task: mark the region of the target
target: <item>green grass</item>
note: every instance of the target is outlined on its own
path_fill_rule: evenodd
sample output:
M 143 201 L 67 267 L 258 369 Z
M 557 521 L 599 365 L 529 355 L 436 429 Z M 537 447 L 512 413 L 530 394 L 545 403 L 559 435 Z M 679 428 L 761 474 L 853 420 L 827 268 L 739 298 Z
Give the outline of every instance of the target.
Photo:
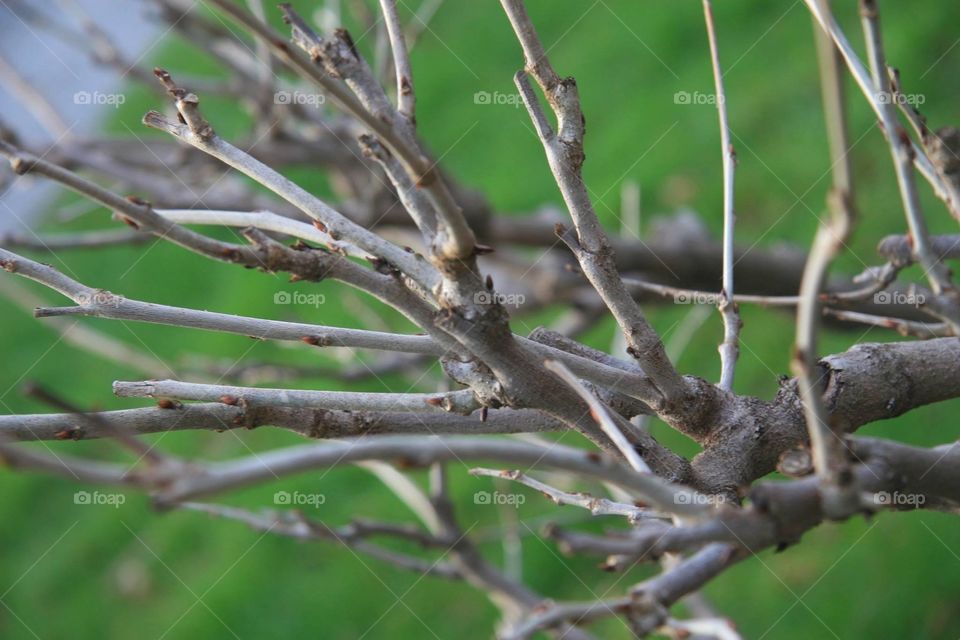
M 240 637 L 433 637 L 488 638 L 497 610 L 467 586 L 410 575 L 328 544 L 300 544 L 190 512 L 154 513 L 145 497 L 132 493 L 120 508 L 74 505 L 76 482 L 3 472 L 0 590 L 8 614 L 0 616 L 0 636 L 7 637 L 230 637 L 228 627 Z M 711 105 L 676 106 L 675 92 L 713 91 L 700 3 L 590 2 L 531 2 L 530 10 L 558 70 L 577 77 L 588 124 L 585 177 L 605 223 L 615 228 L 621 182 L 634 179 L 643 187 L 645 229 L 656 214 L 692 207 L 716 233 L 720 229 L 721 171 L 716 112 Z M 960 618 L 953 602 L 960 585 L 960 539 L 955 521 L 939 514 L 888 515 L 819 528 L 793 549 L 748 560 L 712 584 L 707 592 L 747 638 L 958 637 Z M 739 242 L 769 247 L 783 241 L 808 246 L 822 212 L 829 179 L 810 22 L 801 4 L 717 2 L 716 13 L 734 143 L 738 150 L 737 197 Z M 496 2 L 447 2 L 414 53 L 421 134 L 454 176 L 485 192 L 499 211 L 524 211 L 560 199 L 523 108 L 474 104 L 475 91 L 513 93 L 511 78 L 520 63 L 519 49 Z M 216 264 L 163 243 L 93 255 L 67 254 L 42 258 L 91 285 L 146 300 L 227 312 L 355 327 L 345 288 L 329 283 L 308 285 Z M 110 408 L 138 405 L 111 397 L 110 382 L 143 376 L 78 351 L 24 312 L 5 308 L 0 410 L 11 413 L 45 410 L 18 392 L 25 380 L 39 381 L 80 405 Z M 956 123 L 957 8 L 952 2 L 883 3 L 888 58 L 900 69 L 909 91 L 926 95 L 925 112 L 934 126 Z M 851 128 L 857 181 L 861 224 L 836 269 L 852 274 L 877 261 L 873 249 L 879 237 L 905 228 L 888 151 L 865 104 L 853 94 Z M 90 321 L 100 329 L 177 367 L 184 356 L 197 352 L 221 358 L 330 363 L 324 354 L 239 337 L 129 323 Z M 334 525 L 357 515 L 396 520 L 409 517 L 370 476 L 358 469 L 309 473 L 230 495 L 230 504 L 261 506 L 279 489 L 322 492 L 327 500 L 315 515 Z M 557 600 L 618 595 L 650 570 L 613 577 L 597 570 L 595 558 L 557 558 L 555 547 L 529 535 L 524 544 L 524 575 L 532 587 Z M 793 326 L 790 317 L 763 309 L 746 309 L 737 391 L 771 398 L 778 374 L 787 373 Z M 260 430 L 241 433 L 173 433 L 149 438 L 171 452 L 221 460 L 300 441 L 289 434 Z M 865 428 L 862 432 L 930 446 L 955 437 L 956 400 Z M 712 316 L 678 362 L 683 372 L 717 378 L 720 320 Z M 473 505 L 472 492 L 492 487 L 451 466 L 464 524 L 479 532 L 498 523 L 497 509 Z M 143 110 L 160 106 L 151 93 L 137 89 L 107 129 L 149 135 L 138 123 Z M 206 115 L 224 135 L 241 135 L 248 122 L 231 102 L 204 100 Z M 210 65 L 181 42 L 161 50 L 157 61 L 173 71 L 207 72 Z M 583 514 L 556 509 L 528 491 L 520 532 L 536 531 L 545 518 L 577 518 Z M 272 295 L 292 287 L 325 293 L 328 305 L 277 311 Z M 821 351 L 840 352 L 856 342 L 892 339 L 879 330 L 825 334 Z M 687 308 L 651 308 L 652 321 L 668 340 Z M 952 231 L 953 223 L 924 185 L 924 203 L 933 232 Z M 53 451 L 119 457 L 108 443 L 50 444 Z M 844 25 L 859 44 L 853 2 L 838 3 Z M 405 381 L 390 378 L 350 388 L 405 391 Z M 304 169 L 294 177 L 323 194 L 323 173 Z M 592 344 L 606 349 L 614 332 L 610 322 L 591 334 Z M 655 424 L 657 436 L 689 453 L 692 445 Z M 110 215 L 101 209 L 73 227 L 103 226 Z M 348 388 L 334 377 L 302 381 L 313 388 Z M 621 624 L 599 626 L 610 637 L 628 637 Z M 536 323 L 517 317 L 514 330 L 526 333 Z M 494 560 L 502 555 L 496 543 L 484 545 Z M 54 294 L 31 287 L 53 303 Z

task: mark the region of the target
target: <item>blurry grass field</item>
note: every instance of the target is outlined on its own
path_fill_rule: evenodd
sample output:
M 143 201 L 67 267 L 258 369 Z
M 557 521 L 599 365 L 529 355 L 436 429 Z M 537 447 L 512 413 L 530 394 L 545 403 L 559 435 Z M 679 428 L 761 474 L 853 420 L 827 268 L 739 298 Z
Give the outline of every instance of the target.
M 154 513 L 144 497 L 131 493 L 121 508 L 74 505 L 75 482 L 3 472 L 0 583 L 0 636 L 5 638 L 258 637 L 489 637 L 496 611 L 483 597 L 464 585 L 419 578 L 329 544 L 301 544 L 191 512 Z M 712 105 L 676 105 L 675 92 L 713 92 L 700 2 L 529 2 L 531 12 L 558 71 L 577 77 L 588 125 L 585 176 L 606 224 L 616 229 L 620 184 L 632 179 L 642 186 L 645 228 L 654 214 L 691 207 L 717 232 L 720 226 L 721 166 L 716 111 Z M 960 637 L 960 537 L 955 519 L 924 512 L 822 526 L 796 548 L 748 560 L 714 583 L 707 593 L 748 638 Z M 738 239 L 742 245 L 810 244 L 830 179 L 810 21 L 802 3 L 723 3 L 715 7 L 731 124 L 739 161 L 737 180 Z M 464 182 L 485 192 L 499 211 L 518 212 L 560 200 L 524 109 L 474 103 L 476 91 L 514 93 L 511 76 L 521 63 L 520 50 L 497 3 L 448 1 L 413 52 L 420 131 L 448 170 Z M 356 327 L 356 296 L 333 283 L 287 285 L 286 279 L 210 262 L 163 243 L 43 258 L 84 282 L 131 297 L 192 308 Z M 39 381 L 82 406 L 131 407 L 139 403 L 112 398 L 110 382 L 143 376 L 75 350 L 29 315 L 4 303 L 0 411 L 21 413 L 47 410 L 19 393 L 24 381 Z M 923 109 L 934 127 L 958 123 L 960 9 L 956 3 L 928 1 L 882 3 L 888 59 L 900 69 L 908 92 L 925 95 Z M 888 150 L 864 102 L 851 91 L 851 132 L 861 218 L 859 229 L 836 268 L 853 274 L 874 263 L 878 238 L 905 228 Z M 532 491 L 516 515 L 524 542 L 524 575 L 532 587 L 557 600 L 617 595 L 651 569 L 623 576 L 603 574 L 590 559 L 559 558 L 554 547 L 532 534 L 549 518 L 588 520 L 582 513 L 556 509 Z M 330 362 L 314 351 L 199 331 L 95 320 L 90 324 L 177 367 L 186 355 L 197 352 L 229 361 Z M 277 489 L 324 493 L 327 501 L 313 514 L 334 526 L 358 515 L 393 521 L 410 518 L 370 475 L 358 469 L 300 475 L 224 498 L 234 505 L 269 506 Z M 736 391 L 770 398 L 787 366 L 793 319 L 768 310 L 747 308 Z M 172 433 L 152 438 L 165 450 L 220 459 L 302 441 L 289 434 L 263 429 L 244 433 Z M 956 438 L 957 400 L 865 428 L 863 432 L 930 446 Z M 472 493 L 492 486 L 450 466 L 464 525 L 485 539 L 491 558 L 502 554 L 492 528 L 503 515 L 494 507 L 473 505 Z M 711 317 L 680 358 L 681 371 L 716 379 L 720 318 Z M 144 110 L 161 106 L 150 92 L 134 87 L 108 130 L 149 136 L 138 121 Z M 171 39 L 155 60 L 175 73 L 208 69 L 191 48 Z M 232 102 L 204 101 L 205 115 L 223 134 L 239 133 L 247 125 Z M 843 351 L 853 343 L 891 339 L 879 330 L 826 333 L 821 352 Z M 327 303 L 319 307 L 276 307 L 273 295 L 294 288 L 325 293 Z M 665 305 L 648 312 L 667 340 L 689 307 Z M 924 203 L 933 232 L 953 231 L 954 223 L 924 185 Z M 103 442 L 50 444 L 52 450 L 110 457 L 116 450 Z M 835 3 L 848 33 L 858 36 L 855 2 Z M 407 382 L 388 378 L 349 389 L 407 391 Z M 594 346 L 608 348 L 614 328 L 608 323 L 590 335 Z M 295 177 L 321 194 L 325 178 L 312 170 Z M 655 424 L 657 436 L 691 454 L 692 446 Z M 348 388 L 330 376 L 302 381 L 312 388 Z M 108 213 L 101 209 L 73 227 L 106 225 Z M 628 637 L 624 626 L 609 622 L 606 637 Z M 513 326 L 522 335 L 537 325 L 521 317 Z M 52 293 L 32 287 L 53 304 Z M 293 3 L 305 12 L 313 3 Z

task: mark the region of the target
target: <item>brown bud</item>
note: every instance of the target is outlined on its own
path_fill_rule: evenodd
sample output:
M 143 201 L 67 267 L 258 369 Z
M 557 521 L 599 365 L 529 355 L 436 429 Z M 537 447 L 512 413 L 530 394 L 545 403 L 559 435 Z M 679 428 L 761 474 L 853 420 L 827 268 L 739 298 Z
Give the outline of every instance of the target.
M 135 229 L 140 230 L 140 224 L 128 217 L 123 215 L 118 215 L 119 219 L 125 224 Z

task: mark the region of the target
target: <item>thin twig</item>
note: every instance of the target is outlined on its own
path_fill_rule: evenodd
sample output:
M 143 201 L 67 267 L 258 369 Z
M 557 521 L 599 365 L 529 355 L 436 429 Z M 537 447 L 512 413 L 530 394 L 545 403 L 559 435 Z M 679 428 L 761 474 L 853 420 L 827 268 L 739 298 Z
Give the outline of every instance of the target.
M 797 377 L 810 439 L 814 467 L 827 491 L 844 492 L 840 496 L 848 496 L 847 458 L 843 442 L 828 421 L 828 414 L 822 398 L 822 376 L 819 372 L 817 349 L 819 324 L 822 311 L 820 296 L 830 264 L 844 245 L 853 225 L 852 176 L 847 157 L 848 144 L 842 86 L 838 70 L 838 62 L 831 44 L 819 38 L 818 43 L 824 108 L 829 133 L 833 187 L 828 198 L 829 219 L 820 223 L 804 272 L 797 311 L 796 343 L 792 366 Z M 829 11 L 828 0 L 821 0 L 820 5 L 825 11 Z M 840 500 L 830 500 L 830 504 L 838 504 Z
M 848 69 L 871 107 L 879 118 L 883 119 L 883 106 L 870 73 L 857 55 L 850 43 L 822 0 L 804 0 L 814 17 L 823 29 L 828 32 L 847 65 Z M 938 197 L 946 203 L 948 208 L 955 217 L 960 219 L 960 203 L 957 199 L 959 196 L 945 185 L 938 172 L 922 148 L 908 139 L 906 142 L 911 145 L 913 152 L 912 161 L 932 186 Z M 896 136 L 896 131 L 886 131 L 887 136 Z
M 724 322 L 724 337 L 719 349 L 721 357 L 721 369 L 720 388 L 726 391 L 732 391 L 736 364 L 739 354 L 739 334 L 742 324 L 734 298 L 734 245 L 735 223 L 734 196 L 734 179 L 736 156 L 730 137 L 722 70 L 720 63 L 713 13 L 710 0 L 703 0 L 703 7 L 710 48 L 720 126 L 723 167 L 724 193 L 723 218 L 723 285 L 719 307 Z
M 915 253 L 935 294 L 953 290 L 947 269 L 935 256 L 922 210 L 913 172 L 913 163 L 915 152 L 912 142 L 897 118 L 896 108 L 893 104 L 893 90 L 886 65 L 879 22 L 879 15 L 875 0 L 860 0 L 862 23 L 866 41 L 874 91 L 876 95 L 883 129 L 890 146 L 898 183 Z M 944 318 L 960 328 L 960 318 Z
M 684 381 L 667 357 L 661 340 L 625 287 L 616 270 L 614 255 L 605 232 L 602 228 L 582 178 L 584 123 L 576 83 L 572 78 L 561 79 L 554 69 L 521 0 L 500 0 L 524 52 L 526 70 L 517 73 L 514 79 L 543 145 L 549 164 L 576 228 L 576 234 L 568 234 L 558 227 L 558 234 L 575 254 L 585 274 L 613 314 L 626 338 L 629 352 L 639 360 L 652 381 L 667 400 L 678 399 L 687 393 Z M 558 131 L 551 129 L 529 83 L 527 73 L 533 76 L 543 91 L 558 120 Z
M 618 426 L 613 420 L 610 412 L 597 397 L 588 390 L 565 365 L 558 361 L 550 360 L 544 362 L 544 367 L 557 375 L 575 391 L 590 407 L 592 417 L 611 440 L 630 465 L 637 471 L 643 473 L 650 473 L 650 468 L 643 460 Z
M 325 391 L 241 387 L 183 382 L 172 380 L 156 380 L 141 382 L 131 382 L 117 381 L 113 383 L 113 392 L 120 397 L 147 397 L 209 402 L 229 398 L 233 402 L 244 402 L 255 405 L 262 405 L 354 411 L 404 411 L 428 413 L 435 411 L 448 411 L 467 415 L 478 407 L 472 392 L 467 390 L 443 394 L 415 393 L 402 394 Z
M 657 519 L 667 517 L 663 514 L 655 512 L 645 508 L 597 497 L 583 493 L 571 493 L 557 488 L 537 480 L 518 470 L 501 470 L 482 468 L 474 468 L 469 471 L 473 475 L 508 479 L 532 488 L 543 494 L 550 500 L 559 505 L 573 505 L 589 510 L 592 515 L 603 515 L 624 516 L 633 521 L 650 518 Z
M 415 99 L 412 69 L 402 27 L 398 16 L 396 0 L 380 0 L 380 4 L 389 37 L 395 70 L 397 87 L 397 107 L 399 112 L 406 117 L 411 124 L 415 123 Z

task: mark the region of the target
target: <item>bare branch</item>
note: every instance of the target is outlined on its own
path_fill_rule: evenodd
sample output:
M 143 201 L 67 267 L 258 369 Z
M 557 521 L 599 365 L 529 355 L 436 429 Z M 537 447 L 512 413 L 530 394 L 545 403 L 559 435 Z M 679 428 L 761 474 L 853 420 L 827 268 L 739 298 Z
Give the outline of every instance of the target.
M 828 197 L 829 221 L 821 221 L 805 268 L 797 312 L 796 340 L 792 368 L 797 377 L 810 439 L 814 468 L 822 480 L 828 500 L 837 512 L 841 513 L 852 494 L 849 483 L 844 445 L 835 431 L 842 431 L 843 426 L 829 424 L 827 410 L 822 399 L 822 378 L 817 369 L 817 345 L 819 325 L 822 309 L 819 296 L 825 282 L 830 264 L 845 244 L 854 223 L 851 175 L 846 159 L 848 144 L 845 127 L 842 88 L 839 84 L 835 57 L 830 46 L 821 42 L 820 53 L 824 108 L 831 137 L 830 146 L 834 186 Z
M 721 357 L 721 389 L 728 391 L 732 390 L 736 363 L 739 355 L 739 332 L 742 324 L 733 298 L 735 294 L 734 283 L 734 240 L 735 222 L 734 199 L 734 176 L 736 161 L 736 156 L 730 137 L 722 70 L 720 63 L 713 14 L 710 0 L 703 0 L 703 6 L 710 47 L 720 125 L 724 183 L 723 230 L 723 286 L 719 308 L 724 321 L 724 338 L 719 349 Z
M 7 271 L 41 283 L 69 298 L 80 306 L 74 307 L 36 310 L 36 316 L 41 317 L 75 315 L 122 319 L 227 332 L 261 339 L 265 338 L 305 342 L 317 346 L 340 346 L 377 349 L 434 355 L 441 355 L 444 351 L 427 336 L 407 336 L 355 329 L 345 329 L 298 323 L 259 319 L 169 306 L 132 300 L 101 289 L 93 289 L 75 281 L 52 268 L 0 249 L 0 264 Z
M 859 58 L 826 6 L 822 0 L 804 0 L 820 27 L 830 35 L 847 65 L 848 69 L 875 113 L 883 121 L 883 106 L 870 73 Z M 941 181 L 939 174 L 923 150 L 916 143 L 908 142 L 913 150 L 912 161 L 934 189 L 938 196 L 944 201 L 954 217 L 960 218 L 960 196 Z M 892 136 L 897 136 L 896 130 L 889 130 L 884 133 L 891 138 L 891 144 L 894 144 Z
M 543 465 L 607 481 L 637 492 L 641 499 L 661 510 L 690 515 L 704 514 L 710 511 L 704 500 L 697 498 L 694 492 L 651 475 L 639 474 L 606 456 L 557 445 L 546 448 L 515 441 L 475 438 L 441 437 L 426 439 L 386 436 L 375 439 L 345 440 L 321 446 L 306 445 L 273 451 L 229 462 L 208 464 L 203 475 L 185 478 L 163 490 L 160 495 L 163 500 L 175 502 L 214 494 L 267 479 L 313 469 L 367 460 L 403 460 L 409 465 L 422 466 L 442 461 L 491 460 L 511 464 Z
M 269 512 L 257 513 L 230 506 L 207 503 L 186 502 L 181 504 L 180 508 L 238 521 L 257 531 L 290 537 L 300 540 L 325 540 L 339 543 L 376 559 L 419 574 L 452 580 L 461 578 L 459 571 L 448 563 L 440 561 L 429 561 L 390 550 L 367 541 L 368 537 L 378 534 L 410 539 L 421 544 L 439 546 L 445 543 L 428 535 L 401 527 L 390 526 L 361 520 L 339 528 L 332 528 L 323 523 L 308 519 L 302 513 L 295 511 Z
M 683 381 L 666 356 L 662 342 L 626 289 L 616 270 L 612 249 L 600 224 L 582 178 L 584 124 L 575 81 L 571 78 L 561 79 L 552 67 L 521 0 L 500 0 L 523 49 L 527 71 L 537 80 L 558 120 L 559 131 L 547 130 L 544 116 L 535 102 L 529 101 L 533 96 L 525 72 L 517 72 L 515 81 L 541 134 L 548 161 L 576 228 L 576 238 L 557 231 L 575 254 L 582 269 L 612 312 L 626 337 L 629 351 L 638 359 L 651 380 L 668 401 L 682 397 L 685 393 Z
M 253 429 L 262 426 L 272 426 L 289 430 L 311 438 L 339 438 L 389 434 L 414 435 L 477 434 L 505 434 L 567 430 L 563 423 L 535 410 L 489 409 L 483 422 L 476 416 L 465 416 L 447 412 L 417 413 L 396 410 L 380 411 L 334 411 L 323 408 L 303 408 L 247 404 L 234 397 L 225 397 L 214 403 L 165 404 L 155 407 L 97 412 L 95 424 L 74 413 L 60 414 L 20 414 L 0 416 L 0 436 L 16 441 L 51 440 L 81 440 L 112 437 L 118 429 L 137 435 L 185 430 L 206 430 L 219 432 L 237 428 Z
M 650 467 L 645 463 L 613 419 L 611 414 L 601 401 L 582 385 L 572 372 L 560 362 L 549 360 L 544 363 L 545 368 L 553 372 L 572 388 L 590 407 L 592 417 L 611 440 L 633 469 L 641 473 L 650 473 Z
M 351 411 L 396 411 L 421 412 L 445 411 L 468 415 L 479 407 L 472 392 L 467 390 L 443 394 L 415 394 L 342 392 L 287 389 L 273 389 L 203 384 L 165 380 L 140 382 L 113 382 L 114 393 L 120 397 L 147 397 L 160 399 L 164 398 L 208 402 L 221 401 L 225 398 L 233 402 L 244 402 L 250 405 L 261 405 Z
M 946 323 L 926 323 L 909 321 L 901 319 L 883 316 L 877 316 L 848 311 L 826 308 L 823 313 L 842 320 L 895 330 L 903 336 L 913 336 L 926 339 L 956 335 L 952 327 Z
M 913 171 L 914 146 L 897 118 L 896 109 L 891 100 L 883 100 L 882 96 L 892 96 L 893 92 L 886 64 L 880 31 L 878 10 L 874 0 L 861 0 L 860 4 L 863 27 L 867 43 L 872 79 L 884 132 L 889 143 L 899 186 L 916 257 L 921 264 L 935 294 L 953 290 L 946 267 L 937 260 L 930 245 L 929 234 L 921 208 Z M 960 326 L 960 317 L 947 319 L 955 326 Z
M 415 123 L 415 100 L 412 69 L 402 28 L 397 11 L 396 0 L 379 0 L 390 41 L 396 75 L 397 91 L 397 107 L 399 112 L 409 120 L 411 124 Z
M 474 252 L 474 238 L 462 215 L 461 211 L 435 165 L 415 143 L 411 131 L 398 127 L 395 118 L 382 119 L 361 100 L 350 93 L 357 85 L 349 88 L 327 70 L 314 63 L 313 54 L 319 55 L 319 51 L 309 50 L 311 57 L 307 57 L 286 45 L 270 27 L 228 0 L 209 0 L 216 6 L 249 29 L 252 34 L 267 43 L 278 57 L 304 78 L 320 85 L 349 113 L 365 125 L 395 154 L 400 158 L 414 182 L 426 189 L 445 223 L 446 237 L 441 239 L 437 249 L 444 259 L 453 260 L 467 258 Z M 314 41 L 318 46 L 322 44 L 311 31 L 296 43 L 301 46 Z M 360 63 L 354 51 L 351 56 L 342 58 L 346 63 Z M 292 19 L 296 14 L 288 9 L 287 16 Z M 345 44 L 344 38 L 338 37 L 338 41 Z
M 649 518 L 664 518 L 664 515 L 638 506 L 617 502 L 583 493 L 572 493 L 564 491 L 535 479 L 518 470 L 500 470 L 480 468 L 474 468 L 469 471 L 473 475 L 508 479 L 532 488 L 543 494 L 557 505 L 572 505 L 581 507 L 590 511 L 591 515 L 603 515 L 624 516 L 633 521 Z
M 255 180 L 295 206 L 321 224 L 321 229 L 331 241 L 342 239 L 394 265 L 412 278 L 426 290 L 432 291 L 437 284 L 437 274 L 429 265 L 375 234 L 352 222 L 337 211 L 276 171 L 220 138 L 200 115 L 198 108 L 199 99 L 176 86 L 165 71 L 157 70 L 158 74 L 176 100 L 177 108 L 188 124 L 171 122 L 155 111 L 145 114 L 144 124 L 162 130 L 218 159 Z

